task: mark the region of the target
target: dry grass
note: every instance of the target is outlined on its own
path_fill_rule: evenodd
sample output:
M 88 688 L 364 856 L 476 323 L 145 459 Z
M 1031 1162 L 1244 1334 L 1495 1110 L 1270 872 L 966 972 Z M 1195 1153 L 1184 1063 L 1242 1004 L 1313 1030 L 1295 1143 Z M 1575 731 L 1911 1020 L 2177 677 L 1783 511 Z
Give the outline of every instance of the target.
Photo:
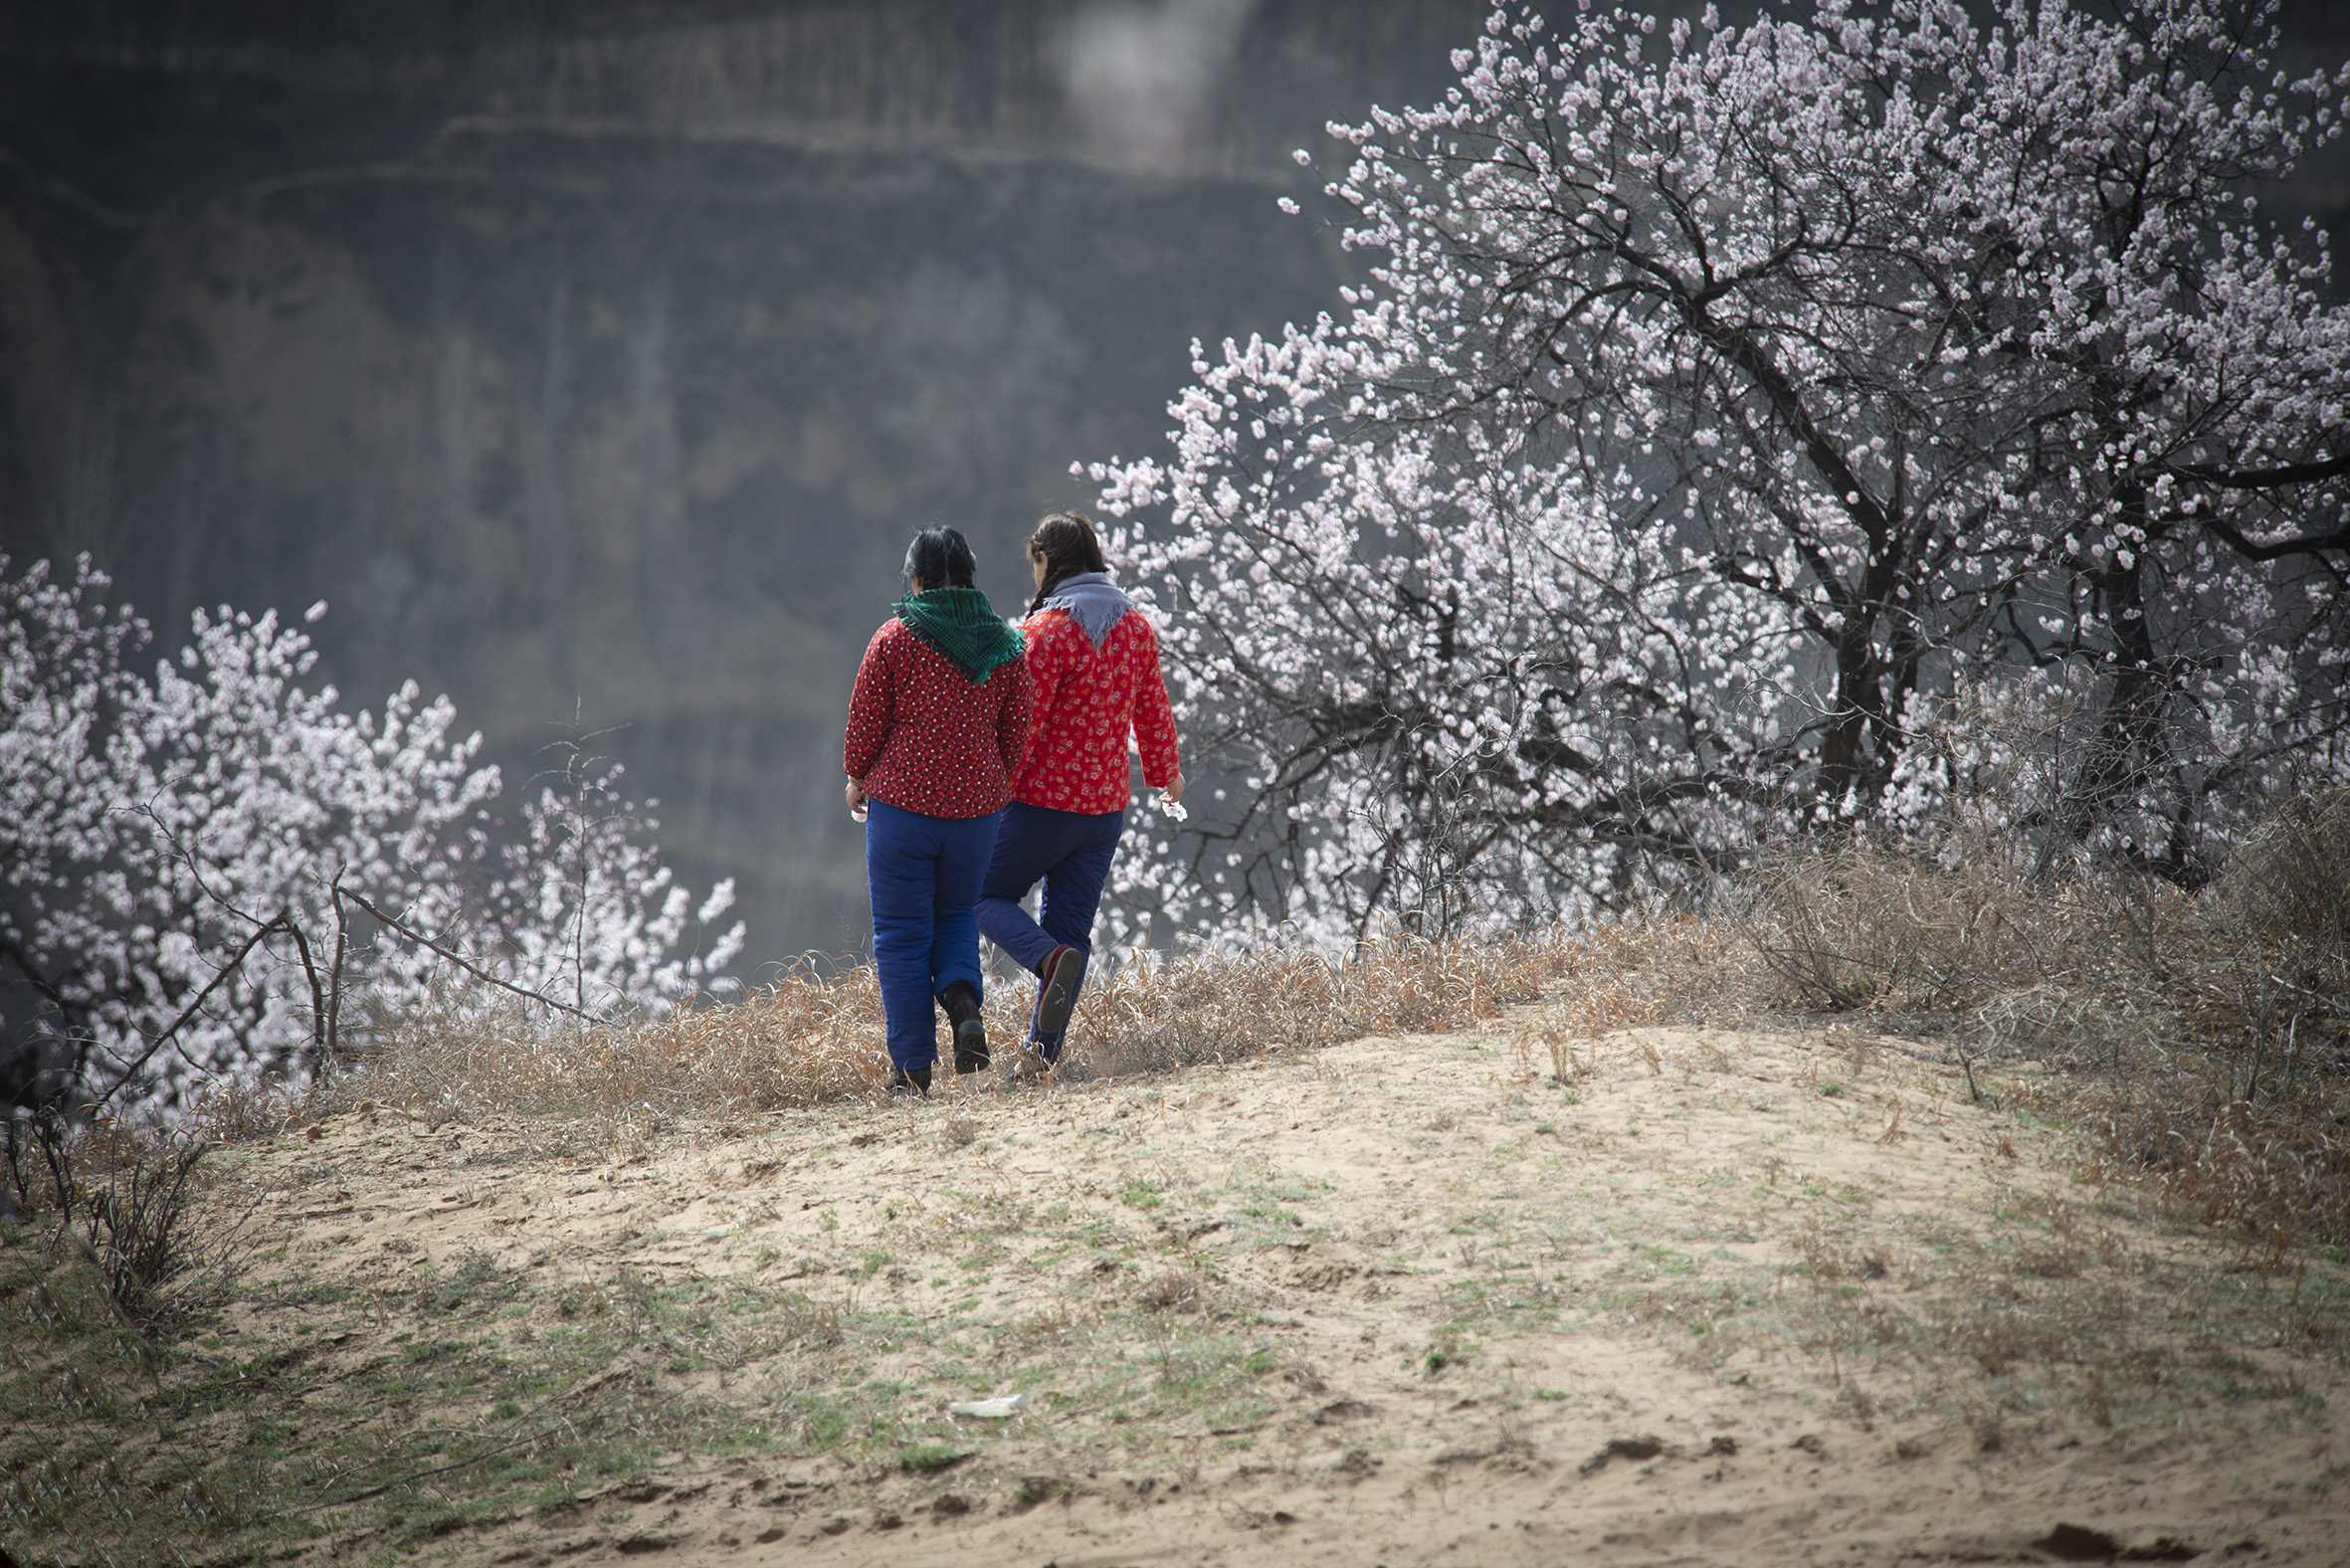
M 2174 1028 L 2166 999 L 2147 996 L 2140 986 L 2152 957 L 2179 945 L 2191 900 L 2168 884 L 2140 879 L 2045 879 L 2029 859 L 1987 839 L 1945 856 L 1846 842 L 1798 849 L 1765 862 L 1725 899 L 1729 914 L 1765 963 L 1761 1004 L 1794 1011 L 1978 1021 L 1991 1035 L 2046 1049 L 2066 1027 L 2082 1038 L 2110 1041 L 2123 1025 L 2123 1010 L 2157 1006 L 2156 1033 Z
M 101 1119 L 78 1125 L 50 1112 L 7 1120 L 0 1188 L 10 1218 L 22 1216 L 52 1227 L 50 1248 L 69 1243 L 92 1264 L 118 1320 L 140 1337 L 166 1333 L 218 1303 L 246 1247 L 245 1214 L 201 1226 L 196 1219 L 205 1183 L 201 1165 L 217 1139 L 200 1125 L 168 1126 Z
M 1728 934 L 1705 921 L 1672 919 L 1576 931 L 1556 927 L 1490 942 L 1455 939 L 1434 942 L 1399 936 L 1369 942 L 1347 955 L 1279 949 L 1233 956 L 1201 954 L 1122 966 L 1084 1000 L 1072 1033 L 1073 1061 L 1064 1071 L 1080 1076 L 1122 1077 L 1316 1047 L 1366 1036 L 1455 1030 L 1496 1016 L 1507 1006 L 1540 1003 L 1553 1018 L 1560 1039 L 1692 1015 L 1727 1000 Z
M 1468 1028 L 1517 1006 L 1528 1026 L 1510 1032 L 1524 1072 L 1572 1080 L 1597 1036 L 1642 1025 L 1770 1014 L 1842 1014 L 1940 1040 L 1966 1060 L 2030 1055 L 2068 1069 L 2045 1107 L 2091 1129 L 2090 1159 L 2106 1172 L 2148 1182 L 2165 1203 L 2277 1248 L 2350 1235 L 2350 792 L 2297 802 L 2250 839 L 2218 882 L 2192 894 L 2123 866 L 2076 864 L 2056 871 L 2019 835 L 1982 835 L 1932 856 L 1850 843 L 1787 854 L 1724 890 L 1717 914 L 1536 931 L 1492 942 L 1385 937 L 1344 955 L 1277 945 L 1245 954 L 1130 954 L 1101 963 L 1074 1024 L 1059 1079 L 1115 1078 L 1307 1051 L 1349 1038 Z M 685 1008 L 665 1020 L 578 1028 L 473 996 L 387 1025 L 377 1054 L 324 1088 L 328 1105 L 369 1097 L 436 1121 L 506 1110 L 545 1116 L 555 1141 L 630 1146 L 689 1121 L 713 1123 L 884 1092 L 883 1018 L 872 969 L 799 967 L 738 1003 Z M 1026 987 L 997 985 L 987 1016 L 1001 1058 L 1025 1028 Z M 225 1136 L 279 1113 L 230 1094 L 206 1111 Z M 940 1075 L 946 1095 L 991 1090 L 997 1079 Z
M 1346 955 L 1277 947 L 1246 954 L 1133 955 L 1100 967 L 1076 1016 L 1058 1079 L 1117 1078 L 1297 1052 L 1367 1035 L 1448 1030 L 1494 1017 L 1506 1006 L 1541 1002 L 1556 1076 L 1573 1076 L 1574 1041 L 1623 1027 L 1683 1017 L 1729 1000 L 1747 957 L 1721 923 L 1680 919 L 1576 932 L 1553 929 L 1491 942 L 1380 939 Z M 664 1020 L 581 1028 L 549 1021 L 520 1004 L 467 997 L 384 1025 L 377 1050 L 320 1090 L 326 1108 L 370 1098 L 437 1122 L 505 1110 L 564 1118 L 563 1137 L 626 1141 L 656 1135 L 686 1119 L 732 1119 L 884 1092 L 883 1016 L 873 970 L 860 964 L 829 975 L 803 965 L 737 1003 L 686 1008 Z M 1026 988 L 998 985 L 988 1001 L 989 1034 L 1003 1057 L 1026 1027 Z M 278 1130 L 267 1109 L 240 1102 L 218 1106 L 221 1129 Z M 996 1079 L 940 1075 L 946 1092 L 970 1092 Z
M 2050 1094 L 2051 1108 L 2084 1122 L 2100 1167 L 2147 1180 L 2167 1204 L 2279 1251 L 2301 1241 L 2350 1241 L 2350 792 L 2296 799 L 2250 837 L 2213 884 L 2192 893 L 2119 864 L 2078 864 L 2053 875 L 2020 836 L 1980 836 L 1936 857 L 1847 844 L 1782 857 L 1731 892 L 1728 914 L 1764 961 L 1764 984 L 1748 998 L 1755 1007 L 1868 1014 L 1941 1033 L 1969 1052 L 2035 1056 L 2072 1070 Z

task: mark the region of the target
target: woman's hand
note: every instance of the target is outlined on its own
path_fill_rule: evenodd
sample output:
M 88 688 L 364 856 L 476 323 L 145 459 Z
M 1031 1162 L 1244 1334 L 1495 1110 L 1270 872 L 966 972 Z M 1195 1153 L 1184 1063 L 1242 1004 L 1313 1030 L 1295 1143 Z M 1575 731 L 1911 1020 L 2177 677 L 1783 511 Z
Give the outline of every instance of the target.
M 846 781 L 846 800 L 848 808 L 853 814 L 865 810 L 868 798 L 859 779 L 851 778 Z
M 1179 803 L 1186 786 L 1186 779 L 1179 770 L 1169 783 L 1161 789 L 1160 794 L 1163 801 L 1170 804 Z

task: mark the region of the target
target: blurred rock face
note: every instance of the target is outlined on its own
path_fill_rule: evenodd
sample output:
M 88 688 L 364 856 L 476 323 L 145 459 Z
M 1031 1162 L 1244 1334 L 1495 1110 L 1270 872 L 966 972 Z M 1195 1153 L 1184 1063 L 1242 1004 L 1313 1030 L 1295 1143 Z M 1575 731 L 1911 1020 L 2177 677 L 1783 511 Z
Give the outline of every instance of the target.
M 1213 112 L 1216 96 L 1242 44 L 1254 0 L 1167 0 L 1159 5 L 1097 0 L 1070 15 L 1062 31 L 1060 54 L 1066 92 L 1081 138 L 1097 152 L 1122 165 L 1164 173 L 1208 165 L 1215 151 Z
M 90 549 L 169 639 L 199 603 L 334 607 L 318 631 L 335 681 L 367 702 L 408 677 L 453 694 L 517 786 L 545 741 L 588 728 L 662 807 L 664 848 L 690 881 L 739 877 L 756 960 L 864 942 L 862 844 L 838 805 L 838 736 L 856 657 L 899 590 L 894 570 L 912 528 L 947 521 L 971 533 L 999 608 L 1026 603 L 1019 541 L 1041 511 L 1090 499 L 1069 465 L 1157 443 L 1195 338 L 1272 329 L 1322 307 L 1351 265 L 1326 231 L 1273 209 L 1324 179 L 1287 160 L 1330 117 L 1434 91 L 1482 6 L 1175 0 L 987 5 L 887 2 L 568 7 L 317 5 L 61 7 L 0 18 L 0 546 L 19 559 Z

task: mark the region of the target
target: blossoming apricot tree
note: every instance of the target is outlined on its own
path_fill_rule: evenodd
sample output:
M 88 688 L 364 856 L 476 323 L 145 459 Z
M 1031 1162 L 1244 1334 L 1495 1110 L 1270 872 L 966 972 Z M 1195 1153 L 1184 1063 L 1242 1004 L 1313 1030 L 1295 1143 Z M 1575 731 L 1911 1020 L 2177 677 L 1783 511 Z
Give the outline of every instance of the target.
M 1169 456 L 1093 466 L 1131 574 L 1161 614 L 1181 720 L 1230 775 L 1220 814 L 1200 813 L 1176 854 L 1121 862 L 1124 908 L 1197 930 L 1288 918 L 1343 936 L 1388 911 L 1432 930 L 1481 918 L 1543 918 L 1734 863 L 1767 838 L 1853 822 L 1915 823 L 1949 787 L 1950 746 L 1911 747 L 1939 703 L 1981 679 L 2087 690 L 2077 734 L 2091 752 L 2041 832 L 2104 846 L 2190 883 L 2238 805 L 2350 770 L 2343 697 L 2350 313 L 2328 296 L 2325 236 L 2263 220 L 2256 193 L 2341 130 L 2350 70 L 2289 81 L 2267 63 L 2269 8 L 2227 0 L 2124 0 L 2108 9 L 2009 0 L 1990 26 L 1949 0 L 1820 1 L 1807 18 L 1669 24 L 1585 3 L 1563 25 L 1497 8 L 1443 102 L 1332 128 L 1354 155 L 1329 192 L 1358 213 L 1344 240 L 1379 257 L 1343 313 L 1196 357 Z
M 125 1084 L 124 1100 L 169 1101 L 227 1073 L 301 1073 L 319 1060 L 335 978 L 396 1008 L 453 971 L 435 948 L 376 925 L 347 894 L 526 990 L 554 986 L 583 1012 L 628 1003 L 657 1008 L 712 980 L 740 945 L 742 928 L 711 927 L 732 896 L 722 883 L 687 922 L 691 901 L 644 842 L 650 825 L 597 774 L 525 803 L 521 838 L 493 862 L 483 809 L 499 787 L 495 768 L 476 766 L 481 737 L 455 738 L 453 705 L 405 686 L 376 712 L 344 713 L 333 688 L 302 686 L 316 659 L 306 637 L 269 615 L 197 614 L 191 644 L 145 679 L 130 664 L 151 633 L 127 608 L 97 603 L 108 580 L 84 557 L 72 582 L 55 582 L 46 561 L 11 579 L 0 555 L 0 1101 L 19 1107 Z

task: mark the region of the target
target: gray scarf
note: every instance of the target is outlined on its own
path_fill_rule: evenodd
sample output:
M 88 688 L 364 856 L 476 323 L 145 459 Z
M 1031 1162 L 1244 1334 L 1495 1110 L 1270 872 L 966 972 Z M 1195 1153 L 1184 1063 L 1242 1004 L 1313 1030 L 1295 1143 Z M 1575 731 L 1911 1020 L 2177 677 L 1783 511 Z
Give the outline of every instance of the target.
M 1105 573 L 1089 572 L 1073 575 L 1061 581 L 1036 609 L 1059 609 L 1071 616 L 1098 652 L 1116 623 L 1134 609 L 1133 601 L 1109 581 Z

